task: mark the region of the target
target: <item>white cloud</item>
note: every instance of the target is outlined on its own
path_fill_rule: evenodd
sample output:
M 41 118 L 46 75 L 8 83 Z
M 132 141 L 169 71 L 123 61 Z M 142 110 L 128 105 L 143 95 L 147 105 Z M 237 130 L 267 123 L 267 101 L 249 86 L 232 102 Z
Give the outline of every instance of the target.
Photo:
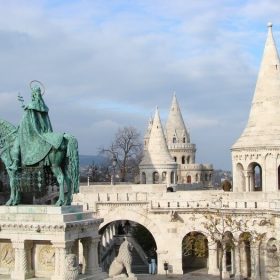
M 106 140 L 111 138 L 118 126 L 134 125 L 144 132 L 152 110 L 159 105 L 164 119 L 168 111 L 173 91 L 176 90 L 187 124 L 191 129 L 193 142 L 205 148 L 199 159 L 212 162 L 218 167 L 230 168 L 229 149 L 242 130 L 247 118 L 265 37 L 265 25 L 268 20 L 275 21 L 275 35 L 280 24 L 278 19 L 279 5 L 274 1 L 265 6 L 262 1 L 187 1 L 180 0 L 130 1 L 123 0 L 113 1 L 6 1 L 0 0 L 0 106 L 1 118 L 15 122 L 19 121 L 22 112 L 16 96 L 19 90 L 28 103 L 29 95 L 28 82 L 34 79 L 42 80 L 46 87 L 45 101 L 50 108 L 50 116 L 54 127 L 60 131 L 69 131 L 79 138 L 81 153 L 94 153 Z M 241 125 L 232 125 L 233 122 Z

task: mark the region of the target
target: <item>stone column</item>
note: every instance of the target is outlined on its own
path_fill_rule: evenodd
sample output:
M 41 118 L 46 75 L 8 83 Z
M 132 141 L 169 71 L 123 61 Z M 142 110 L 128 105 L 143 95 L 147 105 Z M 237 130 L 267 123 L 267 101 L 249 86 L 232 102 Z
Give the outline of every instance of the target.
M 259 249 L 260 245 L 260 241 L 256 241 L 251 243 L 251 245 L 253 245 L 251 248 L 251 270 L 252 278 L 255 280 L 260 280 L 260 266 L 259 262 L 260 256 L 260 251 Z
M 245 191 L 248 192 L 250 191 L 250 178 L 247 171 L 245 169 L 244 173 L 245 181 Z
M 219 275 L 218 263 L 217 244 L 218 243 L 214 243 L 214 244 L 209 245 L 208 264 L 208 274 L 217 275 Z
M 101 271 L 101 270 L 98 263 L 98 247 L 99 237 L 94 238 L 92 237 L 86 237 L 88 238 L 83 238 L 82 237 L 81 242 L 83 246 L 84 262 L 85 270 L 85 274 L 93 275 L 96 273 Z
M 239 243 L 240 242 L 236 241 L 234 243 L 234 261 L 233 266 L 234 264 L 235 278 L 233 279 L 237 280 L 241 280 L 242 279 L 241 275 L 240 258 L 240 250 Z
M 11 279 L 16 280 L 25 280 L 27 276 L 28 272 L 28 266 L 27 253 L 25 249 L 25 245 L 24 240 L 12 240 L 12 245 L 15 251 L 15 264 L 14 269 L 11 274 Z
M 51 279 L 52 280 L 66 280 L 65 275 L 66 263 L 65 261 L 67 253 L 70 253 L 73 242 L 62 242 L 58 243 L 53 243 L 53 245 L 55 249 L 55 272 Z

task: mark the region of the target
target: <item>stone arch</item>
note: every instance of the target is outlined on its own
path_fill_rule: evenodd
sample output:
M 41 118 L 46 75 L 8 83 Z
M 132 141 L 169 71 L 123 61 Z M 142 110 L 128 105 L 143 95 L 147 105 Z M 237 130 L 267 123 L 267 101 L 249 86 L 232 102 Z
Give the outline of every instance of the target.
M 238 190 L 242 192 L 245 192 L 246 190 L 246 186 L 244 172 L 244 168 L 242 164 L 241 163 L 237 163 L 236 168 L 236 178 L 233 178 L 237 181 L 235 183 Z
M 223 238 L 224 242 L 223 242 L 225 247 L 224 248 L 223 265 L 224 263 L 225 267 L 224 271 L 225 271 L 230 275 L 234 273 L 234 261 L 233 263 L 234 253 L 235 249 L 233 239 L 234 241 L 233 235 L 231 232 L 227 231 L 226 233 L 225 231 Z
M 241 275 L 245 278 L 250 278 L 251 276 L 251 241 L 252 237 L 250 233 L 248 232 L 244 232 L 239 235 L 240 252 L 240 261 Z
M 158 247 L 158 245 L 157 237 L 159 237 L 164 234 L 160 229 L 156 223 L 148 217 L 147 218 L 147 214 L 144 209 L 138 209 L 141 211 L 136 211 L 131 209 L 130 207 L 129 212 L 126 207 L 118 207 L 113 210 L 106 213 L 100 213 L 100 216 L 102 216 L 104 220 L 103 223 L 100 224 L 99 229 L 103 228 L 105 224 L 106 225 L 118 220 L 127 220 L 135 222 L 145 227 L 153 236 Z
M 251 162 L 248 166 L 247 170 L 249 179 L 249 187 L 250 191 L 262 191 L 263 179 L 262 172 L 262 168 L 260 164 L 256 162 Z
M 153 174 L 153 184 L 159 184 L 159 173 L 156 171 L 154 171 Z
M 265 268 L 266 272 L 265 279 L 269 280 L 276 279 L 279 277 L 279 261 L 277 244 L 277 240 L 274 238 L 270 238 L 267 242 L 266 246 L 265 255 Z
M 111 264 L 115 258 L 118 254 L 119 250 L 119 246 L 123 243 L 124 239 L 126 239 L 133 245 L 132 255 L 137 257 L 137 263 L 132 261 L 131 268 L 132 272 L 134 273 L 138 272 L 139 266 L 141 269 L 141 273 L 148 273 L 149 265 L 147 260 L 149 256 L 149 258 L 154 259 L 154 263 L 156 263 L 157 255 L 157 245 L 154 237 L 151 233 L 146 227 L 142 225 L 137 222 L 129 220 L 117 220 L 105 225 L 99 229 L 99 233 L 101 237 L 99 244 L 99 256 L 100 264 L 104 271 L 108 272 Z
M 208 255 L 208 240 L 206 236 L 201 232 L 197 231 L 191 231 L 184 236 L 182 240 L 182 269 L 185 274 L 188 270 L 193 270 L 197 269 L 206 268 L 207 267 Z

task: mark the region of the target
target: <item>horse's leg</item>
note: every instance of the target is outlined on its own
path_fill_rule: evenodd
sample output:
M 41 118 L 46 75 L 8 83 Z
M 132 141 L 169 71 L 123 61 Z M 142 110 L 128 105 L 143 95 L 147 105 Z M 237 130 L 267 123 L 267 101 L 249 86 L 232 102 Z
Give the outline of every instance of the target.
M 64 203 L 64 205 L 71 205 L 72 199 L 71 181 L 68 175 L 67 176 L 67 172 L 65 172 L 64 175 L 65 180 L 67 188 L 67 194 L 66 199 Z
M 16 176 L 16 172 L 14 171 L 10 171 L 9 169 L 8 173 L 10 180 L 10 188 L 11 192 L 10 193 L 10 197 L 8 201 L 6 203 L 7 206 L 16 205 L 20 202 L 19 200 L 17 184 Z
M 64 176 L 62 171 L 60 167 L 58 166 L 52 166 L 51 168 L 53 173 L 57 180 L 59 185 L 59 198 L 55 205 L 58 206 L 62 206 L 64 203 Z

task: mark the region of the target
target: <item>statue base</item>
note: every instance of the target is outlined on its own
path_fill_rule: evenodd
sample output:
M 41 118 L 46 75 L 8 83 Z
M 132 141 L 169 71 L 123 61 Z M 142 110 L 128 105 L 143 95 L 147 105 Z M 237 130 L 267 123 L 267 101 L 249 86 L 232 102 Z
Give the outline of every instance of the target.
M 52 205 L 21 205 L 17 206 L 0 206 L 0 275 L 10 275 L 11 279 L 18 280 L 23 280 L 36 277 L 43 277 L 54 280 L 64 280 L 68 279 L 69 271 L 73 271 L 73 275 L 78 275 L 78 264 L 84 261 L 79 259 L 79 250 L 84 250 L 85 266 L 88 275 L 80 275 L 72 280 L 79 279 L 89 280 L 92 279 L 101 280 L 107 277 L 101 270 L 98 265 L 98 254 L 97 250 L 99 240 L 98 229 L 103 220 L 94 218 L 92 212 L 84 211 L 81 205 L 56 207 Z M 82 246 L 78 246 L 81 241 Z

